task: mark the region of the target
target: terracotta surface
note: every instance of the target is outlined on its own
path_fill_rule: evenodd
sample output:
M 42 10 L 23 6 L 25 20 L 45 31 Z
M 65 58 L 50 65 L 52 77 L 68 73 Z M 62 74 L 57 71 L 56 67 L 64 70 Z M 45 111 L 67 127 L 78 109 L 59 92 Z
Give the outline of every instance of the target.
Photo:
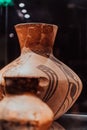
M 53 110 L 55 119 L 59 118 L 61 116 L 66 112 L 67 112 L 69 108 L 73 105 L 79 96 L 82 90 L 82 83 L 78 75 L 67 66 L 63 63 L 54 57 L 52 51 L 53 53 L 53 47 L 58 27 L 56 25 L 41 23 L 26 23 L 24 24 L 19 24 L 15 26 L 16 31 L 19 39 L 20 49 L 21 47 L 21 53 L 19 57 L 9 64 L 3 68 L 0 72 L 0 79 L 1 99 L 3 96 L 5 92 L 7 95 L 20 95 L 28 93 L 30 91 L 35 94 L 45 102 L 49 105 L 49 107 Z M 17 82 L 19 81 L 23 80 L 23 85 L 19 83 Z M 13 90 L 9 92 L 10 88 L 14 89 Z M 28 84 L 26 89 L 25 85 Z M 12 86 L 17 86 L 15 90 L 15 87 Z M 27 89 L 28 88 L 34 88 L 32 89 Z M 29 85 L 32 84 L 31 86 Z
M 21 129 L 21 125 L 23 128 L 24 126 L 29 128 L 27 129 L 30 130 L 47 130 L 50 126 L 53 120 L 53 114 L 52 110 L 48 107 L 46 103 L 42 102 L 42 100 L 41 100 L 33 94 L 26 94 L 28 95 L 24 95 L 16 96 L 18 95 L 12 96 L 14 95 L 10 96 L 7 96 L 1 101 L 0 106 L 0 122 L 1 120 L 4 125 L 5 125 L 7 120 L 9 122 L 7 126 L 8 126 L 7 129 L 3 129 L 5 130 L 9 130 L 12 125 L 15 126 L 15 130 L 19 128 L 17 127 L 20 126 L 19 129 Z M 11 129 L 13 130 L 13 128 Z

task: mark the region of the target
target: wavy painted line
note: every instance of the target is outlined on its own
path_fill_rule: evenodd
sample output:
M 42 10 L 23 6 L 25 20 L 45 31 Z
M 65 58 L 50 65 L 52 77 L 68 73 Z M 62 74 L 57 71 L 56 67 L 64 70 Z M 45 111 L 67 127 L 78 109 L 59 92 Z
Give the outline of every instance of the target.
M 49 83 L 47 91 L 43 99 L 43 100 L 47 102 L 53 95 L 55 92 L 58 86 L 58 78 L 56 74 L 53 70 L 48 67 L 44 65 L 39 65 L 38 68 L 44 72 L 48 77 L 49 79 Z

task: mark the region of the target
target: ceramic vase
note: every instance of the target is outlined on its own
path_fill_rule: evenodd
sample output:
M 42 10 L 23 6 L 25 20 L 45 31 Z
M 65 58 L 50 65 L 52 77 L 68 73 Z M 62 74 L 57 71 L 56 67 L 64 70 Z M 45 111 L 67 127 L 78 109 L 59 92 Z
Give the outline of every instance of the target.
M 6 94 L 19 94 L 31 92 L 34 93 L 45 102 L 46 102 L 53 111 L 54 113 L 54 119 L 57 119 L 70 109 L 70 108 L 75 102 L 79 96 L 82 90 L 82 83 L 80 79 L 77 74 L 66 65 L 62 62 L 54 57 L 53 52 L 53 46 L 55 42 L 56 34 L 57 34 L 58 26 L 52 24 L 40 23 L 22 23 L 16 25 L 15 28 L 18 36 L 21 52 L 20 56 L 12 62 L 7 65 L 3 68 L 1 69 L 0 74 L 0 89 L 1 97 Z

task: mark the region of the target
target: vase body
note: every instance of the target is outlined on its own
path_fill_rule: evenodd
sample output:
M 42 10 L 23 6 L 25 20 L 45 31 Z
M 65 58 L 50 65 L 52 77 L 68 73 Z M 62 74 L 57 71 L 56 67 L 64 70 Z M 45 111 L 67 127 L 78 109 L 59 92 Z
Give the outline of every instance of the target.
M 19 79 L 23 79 L 26 81 L 24 86 L 25 87 L 26 86 L 26 82 L 30 84 L 36 80 L 36 84 L 33 86 L 35 90 L 36 91 L 32 90 L 36 95 L 49 105 L 49 107 L 53 110 L 55 118 L 54 119 L 58 118 L 66 112 L 67 112 L 69 108 L 73 105 L 79 96 L 82 90 L 82 83 L 80 79 L 76 73 L 63 63 L 59 60 L 54 57 L 52 52 L 53 50 L 54 41 L 55 39 L 58 27 L 56 25 L 43 23 L 27 23 L 23 24 L 19 24 L 15 26 L 16 31 L 18 36 L 21 52 L 20 56 L 12 62 L 4 67 L 0 72 L 0 83 L 3 88 L 4 85 L 6 89 L 6 85 L 5 82 L 9 79 L 15 79 L 19 81 L 21 80 Z M 9 88 L 4 91 L 8 94 L 9 92 Z M 32 82 L 27 82 L 26 79 L 30 79 L 31 81 Z M 19 89 L 20 92 L 20 88 L 15 88 Z

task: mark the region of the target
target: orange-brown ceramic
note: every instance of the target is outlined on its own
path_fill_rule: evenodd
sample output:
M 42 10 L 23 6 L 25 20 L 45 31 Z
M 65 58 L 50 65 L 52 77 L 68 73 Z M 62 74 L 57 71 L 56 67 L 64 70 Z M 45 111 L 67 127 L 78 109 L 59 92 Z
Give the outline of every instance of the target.
M 49 105 L 49 106 L 53 111 L 56 119 L 63 115 L 75 102 L 79 96 L 82 90 L 82 83 L 80 79 L 76 73 L 63 63 L 59 60 L 54 57 L 52 51 L 53 53 L 53 47 L 58 27 L 56 25 L 43 23 L 23 23 L 15 26 L 16 31 L 19 39 L 20 49 L 21 47 L 21 53 L 19 57 L 9 64 L 4 67 L 0 72 L 0 77 L 1 95 L 4 90 L 3 91 L 3 86 L 7 95 L 12 94 L 15 92 L 15 94 L 22 94 L 27 93 L 30 91 L 37 95 L 40 98 Z M 18 81 L 22 82 L 20 81 L 23 80 L 23 84 L 19 85 Z M 8 91 L 12 88 L 14 90 L 10 91 Z M 27 86 L 25 85 L 28 84 Z

